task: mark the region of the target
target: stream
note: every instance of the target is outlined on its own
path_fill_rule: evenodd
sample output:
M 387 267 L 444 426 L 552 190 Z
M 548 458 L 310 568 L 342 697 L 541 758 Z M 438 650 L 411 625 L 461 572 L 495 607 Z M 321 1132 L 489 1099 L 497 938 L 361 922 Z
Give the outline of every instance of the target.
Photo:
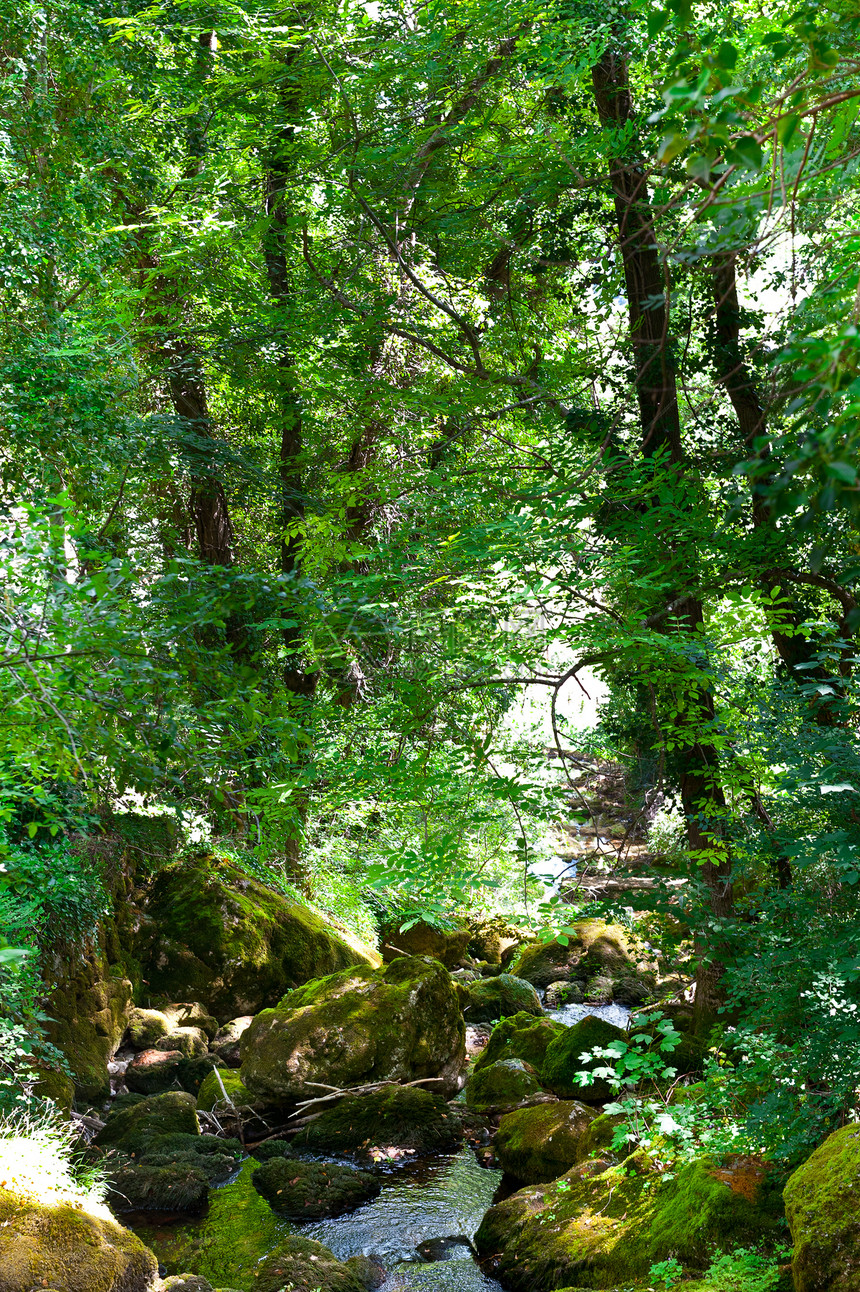
M 228 1183 L 211 1191 L 208 1213 L 198 1218 L 139 1213 L 122 1217 L 154 1252 L 170 1273 L 200 1272 L 217 1286 L 248 1286 L 256 1262 L 276 1248 L 287 1234 L 297 1234 L 323 1243 L 340 1261 L 359 1254 L 371 1257 L 384 1269 L 386 1278 L 379 1292 L 502 1292 L 501 1284 L 485 1276 L 473 1259 L 472 1241 L 485 1213 L 501 1190 L 502 1172 L 481 1166 L 470 1147 L 455 1153 L 377 1166 L 383 1182 L 380 1195 L 346 1216 L 300 1223 L 277 1216 L 254 1190 L 249 1177 L 258 1163 L 249 1160 Z M 626 1028 L 630 1011 L 619 1005 L 568 1004 L 546 1015 L 570 1027 L 590 1013 Z M 236 1225 L 236 1239 L 229 1234 Z

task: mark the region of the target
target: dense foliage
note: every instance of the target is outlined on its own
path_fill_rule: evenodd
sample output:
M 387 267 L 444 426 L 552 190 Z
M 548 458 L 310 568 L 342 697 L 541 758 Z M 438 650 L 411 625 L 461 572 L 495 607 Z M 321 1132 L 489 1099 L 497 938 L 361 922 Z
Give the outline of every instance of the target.
M 410 918 L 521 903 L 556 929 L 570 918 L 529 878 L 576 786 L 576 754 L 597 753 L 625 764 L 629 797 L 661 846 L 662 880 L 649 904 L 695 946 L 698 1026 L 730 1026 L 717 1062 L 768 1142 L 806 1143 L 851 1103 L 858 1084 L 857 748 L 858 408 L 860 341 L 857 16 L 844 0 L 808 6 L 576 0 L 271 6 L 259 0 L 1 2 L 0 116 L 2 597 L 0 601 L 0 796 L 4 991 L 20 990 L 20 948 L 37 948 L 47 918 L 58 935 L 85 938 L 102 898 L 69 861 L 68 844 L 120 805 L 161 805 L 225 838 L 324 906 L 351 905 L 358 926 L 383 902 Z M 540 696 L 565 780 L 523 726 L 522 695 Z M 593 678 L 606 698 L 592 730 L 576 729 L 570 696 Z

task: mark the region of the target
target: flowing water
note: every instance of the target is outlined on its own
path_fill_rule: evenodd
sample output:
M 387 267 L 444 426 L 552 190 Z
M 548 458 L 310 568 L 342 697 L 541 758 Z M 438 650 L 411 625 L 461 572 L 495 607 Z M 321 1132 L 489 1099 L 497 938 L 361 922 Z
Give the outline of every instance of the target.
M 581 1004 L 567 1004 L 555 1010 L 547 1010 L 547 1016 L 568 1026 L 572 1026 L 580 1021 L 588 1015 L 593 1015 L 623 1029 L 627 1028 L 631 1012 L 628 1008 L 616 1003 L 601 1005 Z

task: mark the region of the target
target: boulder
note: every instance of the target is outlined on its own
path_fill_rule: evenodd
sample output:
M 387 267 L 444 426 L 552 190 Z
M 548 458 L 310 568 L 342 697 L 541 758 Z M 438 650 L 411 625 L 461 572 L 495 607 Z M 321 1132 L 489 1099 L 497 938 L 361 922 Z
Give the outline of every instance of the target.
M 494 1027 L 487 1044 L 474 1062 L 473 1071 L 476 1072 L 502 1059 L 517 1058 L 524 1060 L 540 1070 L 549 1044 L 567 1030 L 563 1024 L 544 1017 L 536 1018 L 532 1014 L 522 1012 L 506 1018 Z
M 277 1251 L 265 1259 L 255 1273 L 254 1292 L 319 1292 L 365 1292 L 366 1285 L 360 1281 L 356 1272 L 346 1264 L 338 1261 L 330 1250 L 319 1242 L 292 1235 L 281 1243 Z
M 378 963 L 374 953 L 351 946 L 312 911 L 250 878 L 233 864 L 213 855 L 179 862 L 160 871 L 150 885 L 133 948 L 151 993 L 169 1000 L 190 993 L 210 1014 L 223 1019 L 254 1013 L 275 1004 L 287 990 L 309 980 L 358 964 Z
M 109 966 L 104 953 L 94 953 L 84 956 L 68 971 L 60 976 L 59 984 L 47 999 L 45 1029 L 48 1038 L 63 1054 L 68 1062 L 77 1096 L 87 1101 L 98 1102 L 110 1095 L 110 1080 L 107 1065 L 119 1046 L 126 1029 L 131 1009 L 132 985 L 118 966 Z
M 493 965 L 501 965 L 506 951 L 513 953 L 522 940 L 522 935 L 519 930 L 501 917 L 486 920 L 470 921 L 470 940 L 467 950 L 474 959 Z
M 372 1147 L 410 1149 L 420 1155 L 449 1151 L 462 1141 L 463 1134 L 460 1119 L 442 1096 L 420 1087 L 390 1086 L 366 1095 L 348 1097 L 325 1111 L 295 1137 L 296 1147 L 318 1153 L 351 1152 Z
M 201 1028 L 189 1026 L 174 1027 L 156 1043 L 154 1049 L 170 1052 L 180 1052 L 185 1058 L 197 1058 L 207 1053 L 208 1049 L 208 1038 Z
M 528 1107 L 509 1113 L 502 1117 L 494 1142 L 495 1153 L 499 1165 L 506 1173 L 527 1184 L 545 1183 L 556 1179 L 589 1154 L 592 1145 L 586 1133 L 594 1118 L 594 1109 L 576 1101 L 560 1101 L 555 1103 Z
M 166 1090 L 177 1081 L 181 1063 L 185 1056 L 178 1050 L 163 1050 L 154 1048 L 139 1052 L 126 1068 L 125 1077 L 126 1084 L 131 1091 L 146 1095 L 158 1093 Z
M 200 1086 L 197 1097 L 197 1107 L 204 1112 L 227 1108 L 232 1104 L 238 1109 L 251 1108 L 255 1102 L 246 1088 L 239 1073 L 232 1069 L 218 1070 L 217 1077 L 214 1069 L 209 1073 Z
M 553 1096 L 544 1091 L 534 1068 L 520 1059 L 506 1059 L 494 1063 L 471 1075 L 466 1082 L 465 1095 L 467 1105 L 476 1112 L 491 1114 L 508 1111 L 530 1104 L 553 1101 Z
M 94 1204 L 90 1209 L 77 1200 L 51 1205 L 0 1187 L 0 1292 L 33 1292 L 33 1288 L 56 1289 L 65 1292 L 149 1292 L 154 1288 L 158 1270 L 156 1259 L 136 1236 L 116 1222 L 105 1207 Z
M 538 1016 L 543 1014 L 543 1008 L 535 989 L 530 983 L 505 973 L 491 978 L 479 980 L 468 985 L 469 1002 L 465 1013 L 470 1024 L 494 1021 L 506 1016 L 522 1013 Z
M 396 920 L 383 924 L 380 934 L 380 941 L 384 963 L 388 963 L 404 954 L 408 956 L 429 956 L 451 969 L 457 965 L 465 953 L 470 937 L 469 928 L 442 929 L 420 920 L 403 931 Z
M 437 1091 L 454 1094 L 465 1055 L 465 1030 L 454 984 L 447 970 L 436 961 L 416 957 L 398 958 L 379 971 L 363 964 L 292 990 L 275 1009 L 261 1012 L 242 1036 L 242 1080 L 251 1093 L 276 1103 L 318 1096 L 320 1083 L 346 1088 L 379 1081 L 409 1082 L 421 1078 L 439 1077 Z
M 619 926 L 609 924 L 601 920 L 594 919 L 576 922 L 572 927 L 575 931 L 566 944 L 556 941 L 532 943 L 521 948 L 511 963 L 511 972 L 538 987 L 547 987 L 550 983 L 579 977 L 590 978 L 598 971 L 619 972 L 630 966 L 632 958 L 628 933 Z
M 583 993 L 580 984 L 576 982 L 559 981 L 549 984 L 545 991 L 544 998 L 544 1008 L 549 1011 L 559 1009 L 568 1004 L 578 1004 L 583 1002 Z
M 199 1136 L 200 1130 L 194 1098 L 185 1092 L 175 1091 L 138 1100 L 111 1112 L 104 1127 L 99 1131 L 94 1140 L 95 1145 L 103 1148 L 114 1146 L 128 1153 L 139 1152 L 146 1140 L 153 1136 L 180 1133 Z
M 785 1211 L 794 1244 L 792 1271 L 796 1292 L 854 1292 L 860 1285 L 860 1123 L 850 1123 L 831 1134 L 806 1162 L 791 1175 L 784 1189 Z
M 354 1210 L 380 1192 L 382 1182 L 371 1174 L 348 1167 L 319 1162 L 305 1162 L 283 1157 L 273 1157 L 257 1168 L 252 1175 L 253 1186 L 275 1211 L 295 1219 L 305 1220 L 339 1216 Z
M 168 1004 L 158 1007 L 167 1019 L 170 1027 L 179 1029 L 190 1028 L 195 1028 L 200 1030 L 208 1040 L 214 1038 L 219 1029 L 219 1021 L 197 1002 L 181 1002 Z
M 143 1050 L 155 1048 L 157 1044 L 170 1030 L 170 1024 L 165 1014 L 158 1010 L 138 1008 L 134 1008 L 131 1013 L 125 1038 L 125 1042 L 136 1050 Z
M 111 1188 L 111 1203 L 115 1210 L 149 1210 L 183 1212 L 198 1212 L 206 1202 L 210 1185 L 222 1183 L 237 1169 L 246 1154 L 239 1140 L 177 1132 L 147 1136 L 138 1141 L 139 1146 L 133 1156 L 109 1147 L 100 1163 Z
M 588 1015 L 578 1023 L 564 1030 L 547 1048 L 540 1070 L 542 1083 L 560 1097 L 601 1104 L 611 1097 L 613 1092 L 605 1079 L 600 1078 L 585 1086 L 576 1076 L 576 1072 L 606 1065 L 602 1058 L 583 1063 L 582 1054 L 604 1046 L 615 1040 L 626 1040 L 627 1032 L 593 1015 Z
M 240 1039 L 244 1032 L 253 1020 L 253 1015 L 243 1015 L 230 1021 L 218 1030 L 211 1044 L 212 1051 L 217 1055 L 230 1067 L 236 1068 L 240 1066 L 241 1061 L 240 1052 Z
M 526 1188 L 488 1210 L 474 1241 L 488 1268 L 513 1292 L 546 1292 L 566 1286 L 612 1289 L 647 1279 L 651 1265 L 675 1256 L 687 1272 L 706 1269 L 715 1253 L 756 1244 L 779 1235 L 779 1220 L 759 1201 L 758 1187 L 750 1176 L 734 1178 L 705 1159 L 689 1163 L 664 1181 L 657 1165 L 641 1151 L 608 1168 L 601 1162 L 581 1162 L 555 1182 Z

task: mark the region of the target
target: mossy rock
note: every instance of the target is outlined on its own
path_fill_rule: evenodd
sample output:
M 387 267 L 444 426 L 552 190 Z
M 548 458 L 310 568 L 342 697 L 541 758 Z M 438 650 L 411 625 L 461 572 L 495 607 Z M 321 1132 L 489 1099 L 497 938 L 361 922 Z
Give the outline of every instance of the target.
M 277 1248 L 288 1230 L 288 1222 L 277 1217 L 253 1187 L 251 1176 L 259 1164 L 250 1158 L 242 1167 L 236 1180 L 210 1192 L 209 1206 L 202 1220 L 166 1227 L 160 1224 L 147 1228 L 145 1224 L 136 1223 L 136 1230 L 166 1266 L 204 1276 L 216 1287 L 231 1286 L 256 1292 L 255 1274 L 262 1259 Z
M 208 1052 L 208 1038 L 201 1028 L 190 1026 L 175 1026 L 165 1035 L 159 1039 L 154 1048 L 158 1050 L 169 1051 L 178 1051 L 186 1058 L 192 1059 L 200 1057 Z
M 193 1057 L 183 1057 L 177 1066 L 175 1080 L 184 1090 L 196 1097 L 203 1083 L 210 1075 L 214 1068 L 224 1068 L 224 1063 L 216 1054 L 207 1053 Z
M 504 1019 L 494 1027 L 487 1045 L 475 1060 L 472 1071 L 476 1072 L 502 1059 L 519 1058 L 540 1070 L 549 1044 L 567 1030 L 563 1024 L 545 1017 L 536 1018 L 530 1013 L 520 1012 Z
M 166 1051 L 153 1048 L 138 1052 L 126 1069 L 125 1082 L 131 1091 L 145 1095 L 152 1095 L 164 1092 L 177 1083 L 181 1063 L 184 1057 L 180 1051 Z
M 220 1057 L 229 1067 L 238 1068 L 241 1062 L 240 1051 L 240 1040 L 244 1032 L 253 1020 L 253 1015 L 244 1015 L 231 1020 L 218 1030 L 211 1044 L 212 1051 Z
M 469 929 L 463 926 L 453 929 L 442 929 L 420 920 L 404 931 L 400 930 L 398 921 L 391 921 L 382 925 L 380 933 L 380 942 L 384 962 L 389 963 L 403 953 L 408 956 L 427 956 L 440 962 L 450 969 L 456 967 L 464 955 L 470 938 Z
M 151 1009 L 136 1008 L 132 1011 L 129 1021 L 125 1039 L 127 1043 L 137 1050 L 143 1050 L 155 1048 L 157 1044 L 170 1030 L 170 1023 L 166 1015 L 159 1011 Z
M 469 1003 L 465 1013 L 469 1024 L 490 1022 L 508 1016 L 524 1013 L 534 1016 L 542 1016 L 544 1011 L 535 988 L 529 983 L 519 978 L 504 973 L 494 977 L 474 982 L 468 985 Z
M 550 1104 L 538 1105 L 514 1111 L 502 1117 L 494 1142 L 494 1147 L 498 1163 L 503 1170 L 526 1184 L 549 1182 L 556 1179 L 587 1156 L 591 1146 L 586 1137 L 588 1128 L 594 1119 L 594 1109 L 575 1101 L 561 1101 Z
M 255 1102 L 242 1081 L 241 1076 L 235 1069 L 219 1068 L 216 1073 L 214 1069 L 209 1072 L 201 1084 L 197 1096 L 197 1106 L 201 1111 L 210 1112 L 217 1108 L 229 1108 L 231 1103 L 238 1109 L 251 1108 Z
M 855 1292 L 860 1286 L 860 1123 L 851 1123 L 832 1133 L 804 1164 L 791 1175 L 784 1189 L 785 1209 L 794 1244 L 792 1270 L 796 1292 Z
M 219 1030 L 219 1022 L 212 1014 L 198 1002 L 174 1002 L 158 1006 L 164 1014 L 171 1028 L 196 1028 L 203 1032 L 208 1041 L 213 1039 Z
M 420 1087 L 391 1086 L 366 1095 L 347 1097 L 325 1111 L 296 1136 L 295 1145 L 316 1152 L 351 1152 L 372 1146 L 411 1149 L 421 1155 L 452 1150 L 463 1138 L 461 1121 L 443 1097 Z
M 365 1292 L 365 1286 L 349 1266 L 337 1260 L 329 1249 L 320 1243 L 293 1235 L 284 1241 L 277 1251 L 263 1261 L 255 1273 L 254 1292 L 342 1292 Z
M 632 963 L 629 935 L 621 927 L 596 919 L 576 922 L 572 927 L 575 931 L 566 944 L 556 941 L 531 943 L 521 948 L 511 963 L 511 972 L 538 987 L 545 987 L 554 982 L 580 976 L 580 962 L 589 956 L 592 964 L 617 973 Z
M 381 1287 L 386 1280 L 386 1274 L 382 1266 L 368 1256 L 360 1254 L 348 1258 L 344 1263 L 349 1270 L 355 1275 L 363 1288 L 368 1292 L 372 1292 Z
M 381 1185 L 378 1178 L 366 1172 L 328 1163 L 299 1161 L 282 1157 L 273 1157 L 255 1170 L 252 1177 L 253 1185 L 274 1210 L 295 1219 L 313 1219 L 338 1216 L 354 1210 L 380 1192 Z
M 153 995 L 170 1001 L 190 993 L 213 1017 L 227 1019 L 275 1005 L 287 990 L 307 981 L 358 964 L 379 963 L 373 952 L 356 950 L 312 911 L 269 889 L 226 860 L 211 855 L 177 863 L 158 873 L 146 895 L 145 910 L 133 947 Z
M 537 1073 L 532 1066 L 519 1059 L 508 1059 L 499 1061 L 471 1075 L 466 1082 L 465 1091 L 466 1103 L 473 1111 L 492 1114 L 507 1111 L 536 1102 L 547 1102 L 553 1099 L 542 1089 Z
M 216 1292 L 208 1280 L 198 1276 L 187 1274 L 168 1276 L 163 1282 L 161 1292 Z
M 108 1163 L 106 1171 L 110 1187 L 109 1200 L 113 1210 L 120 1213 L 127 1210 L 151 1210 L 177 1212 L 199 1212 L 206 1203 L 209 1191 L 209 1181 L 206 1174 L 191 1161 L 181 1162 L 173 1161 L 159 1165 L 134 1160 L 123 1154 L 118 1159 Z
M 119 1046 L 126 1029 L 131 1008 L 132 984 L 117 966 L 109 966 L 102 952 L 95 952 L 80 959 L 47 999 L 45 1030 L 49 1040 L 61 1051 L 68 1062 L 77 1096 L 87 1101 L 98 1102 L 110 1095 L 110 1080 L 107 1064 Z
M 674 1256 L 690 1272 L 705 1270 L 715 1253 L 776 1239 L 780 1233 L 779 1220 L 750 1195 L 748 1180 L 737 1181 L 706 1160 L 688 1163 L 672 1179 L 664 1181 L 643 1152 L 601 1171 L 600 1165 L 584 1161 L 553 1183 L 526 1188 L 488 1210 L 474 1240 L 481 1256 L 491 1259 L 493 1271 L 511 1292 L 545 1292 L 565 1286 L 607 1289 L 646 1279 L 651 1265 Z
M 441 1093 L 454 1093 L 465 1057 L 465 1029 L 454 984 L 447 970 L 436 961 L 417 957 L 396 959 L 382 970 L 360 965 L 290 991 L 276 1009 L 261 1012 L 242 1036 L 242 1081 L 252 1094 L 276 1103 L 319 1095 L 319 1083 L 346 1088 L 379 1081 L 407 1082 L 436 1076 Z
M 599 1078 L 589 1085 L 582 1084 L 575 1074 L 579 1071 L 588 1070 L 596 1066 L 606 1066 L 603 1058 L 584 1063 L 581 1057 L 583 1053 L 592 1051 L 597 1047 L 606 1047 L 613 1041 L 627 1039 L 627 1032 L 594 1015 L 588 1015 L 553 1040 L 547 1048 L 540 1070 L 542 1083 L 560 1097 L 601 1104 L 611 1097 L 612 1091 L 606 1080 Z
M 103 1148 L 114 1146 L 128 1153 L 138 1152 L 152 1136 L 181 1133 L 199 1136 L 200 1130 L 194 1098 L 187 1093 L 176 1091 L 145 1098 L 110 1114 L 105 1125 L 93 1140 L 96 1145 Z
M 253 1146 L 251 1151 L 257 1160 L 263 1162 L 279 1157 L 286 1158 L 294 1156 L 293 1142 L 282 1139 L 270 1139 Z
M 62 1113 L 67 1114 L 71 1111 L 75 1096 L 75 1086 L 73 1080 L 66 1073 L 54 1068 L 42 1067 L 38 1069 L 40 1075 L 34 1087 L 34 1094 L 40 1098 L 50 1100 Z
M 114 1220 L 104 1207 L 90 1211 L 71 1204 L 49 1206 L 0 1188 L 0 1292 L 33 1292 L 34 1288 L 56 1289 L 60 1292 L 150 1292 L 157 1274 L 157 1260 L 137 1237 Z

